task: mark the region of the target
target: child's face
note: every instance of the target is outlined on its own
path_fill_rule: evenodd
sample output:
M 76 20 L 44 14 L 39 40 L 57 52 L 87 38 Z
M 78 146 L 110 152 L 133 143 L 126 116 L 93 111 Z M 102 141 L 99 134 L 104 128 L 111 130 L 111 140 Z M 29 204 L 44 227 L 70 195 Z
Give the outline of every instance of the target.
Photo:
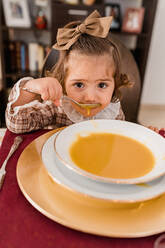
M 114 81 L 114 63 L 111 58 L 107 55 L 97 55 L 89 56 L 74 52 L 71 52 L 67 64 L 67 73 L 65 81 L 65 87 L 67 95 L 75 100 L 80 103 L 99 103 L 102 105 L 89 111 L 91 112 L 89 114 L 87 110 L 77 106 L 77 105 L 73 104 L 73 107 L 84 116 L 94 116 L 103 109 L 110 103 L 113 93 L 115 84 Z

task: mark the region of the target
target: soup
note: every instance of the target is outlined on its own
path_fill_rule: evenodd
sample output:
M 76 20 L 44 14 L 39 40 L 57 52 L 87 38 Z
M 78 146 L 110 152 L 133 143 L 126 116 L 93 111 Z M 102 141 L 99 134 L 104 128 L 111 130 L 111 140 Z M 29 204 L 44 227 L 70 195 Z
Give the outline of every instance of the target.
M 76 141 L 71 145 L 70 150 L 70 155 L 72 160 L 79 168 L 95 175 L 104 177 L 109 178 L 116 178 L 123 179 L 139 177 L 143 176 L 151 171 L 155 163 L 155 159 L 152 153 L 146 146 L 135 140 L 131 138 L 124 136 L 115 134 L 107 133 L 91 133 L 89 136 L 83 137 L 79 135 Z

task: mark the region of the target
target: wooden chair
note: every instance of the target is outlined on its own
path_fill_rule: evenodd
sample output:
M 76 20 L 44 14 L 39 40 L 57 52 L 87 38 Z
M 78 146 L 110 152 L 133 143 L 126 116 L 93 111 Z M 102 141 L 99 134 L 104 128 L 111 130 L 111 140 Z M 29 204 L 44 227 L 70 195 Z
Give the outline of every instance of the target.
M 119 39 L 117 39 L 114 35 L 110 35 L 113 41 L 118 46 L 120 53 L 122 64 L 122 73 L 124 73 L 128 75 L 131 82 L 135 82 L 131 88 L 122 88 L 121 93 L 122 91 L 122 95 L 121 104 L 127 121 L 137 122 L 137 117 L 139 104 L 141 88 L 141 83 L 139 71 L 135 60 L 132 54 L 129 50 L 129 49 L 125 47 Z M 41 76 L 42 77 L 46 76 L 45 75 L 45 71 L 50 70 L 57 61 L 60 52 L 54 49 L 51 49 L 46 58 L 42 69 Z

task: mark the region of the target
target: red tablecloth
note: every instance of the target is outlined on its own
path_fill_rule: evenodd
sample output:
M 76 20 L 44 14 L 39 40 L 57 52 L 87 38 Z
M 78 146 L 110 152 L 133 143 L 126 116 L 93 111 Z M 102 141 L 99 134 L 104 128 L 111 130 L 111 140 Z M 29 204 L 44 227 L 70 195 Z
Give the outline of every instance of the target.
M 142 238 L 131 238 L 127 239 L 102 237 L 84 233 L 65 227 L 49 219 L 36 210 L 24 197 L 18 186 L 16 178 L 16 166 L 18 158 L 25 147 L 34 139 L 48 131 L 49 130 L 41 130 L 28 134 L 22 134 L 23 141 L 17 151 L 16 151 L 8 162 L 7 167 L 7 173 L 3 187 L 0 193 L 0 248 L 41 248 L 111 248 L 131 248 L 135 247 L 140 248 L 153 248 L 154 242 L 159 235 Z M 0 167 L 6 157 L 16 135 L 7 130 L 0 149 Z

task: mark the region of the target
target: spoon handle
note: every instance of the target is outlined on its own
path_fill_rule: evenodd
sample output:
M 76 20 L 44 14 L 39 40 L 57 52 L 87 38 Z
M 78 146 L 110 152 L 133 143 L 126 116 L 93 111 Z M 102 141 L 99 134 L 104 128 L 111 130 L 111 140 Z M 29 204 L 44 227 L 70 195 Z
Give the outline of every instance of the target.
M 6 169 L 6 165 L 9 159 L 17 149 L 20 144 L 23 140 L 24 139 L 20 136 L 16 136 L 18 137 L 15 137 L 13 145 L 12 145 L 8 154 L 4 162 L 3 163 L 1 168 L 0 169 L 0 189 L 1 189 L 3 184 L 6 172 L 5 167 Z
M 36 91 L 29 89 L 25 87 L 22 87 L 21 89 L 26 91 L 32 93 L 39 95 L 41 94 Z M 63 99 L 69 100 L 77 104 L 77 102 L 65 95 L 64 95 L 60 98 Z
M 21 87 L 22 90 L 35 94 L 40 95 L 39 93 L 33 90 L 29 89 L 25 87 Z

